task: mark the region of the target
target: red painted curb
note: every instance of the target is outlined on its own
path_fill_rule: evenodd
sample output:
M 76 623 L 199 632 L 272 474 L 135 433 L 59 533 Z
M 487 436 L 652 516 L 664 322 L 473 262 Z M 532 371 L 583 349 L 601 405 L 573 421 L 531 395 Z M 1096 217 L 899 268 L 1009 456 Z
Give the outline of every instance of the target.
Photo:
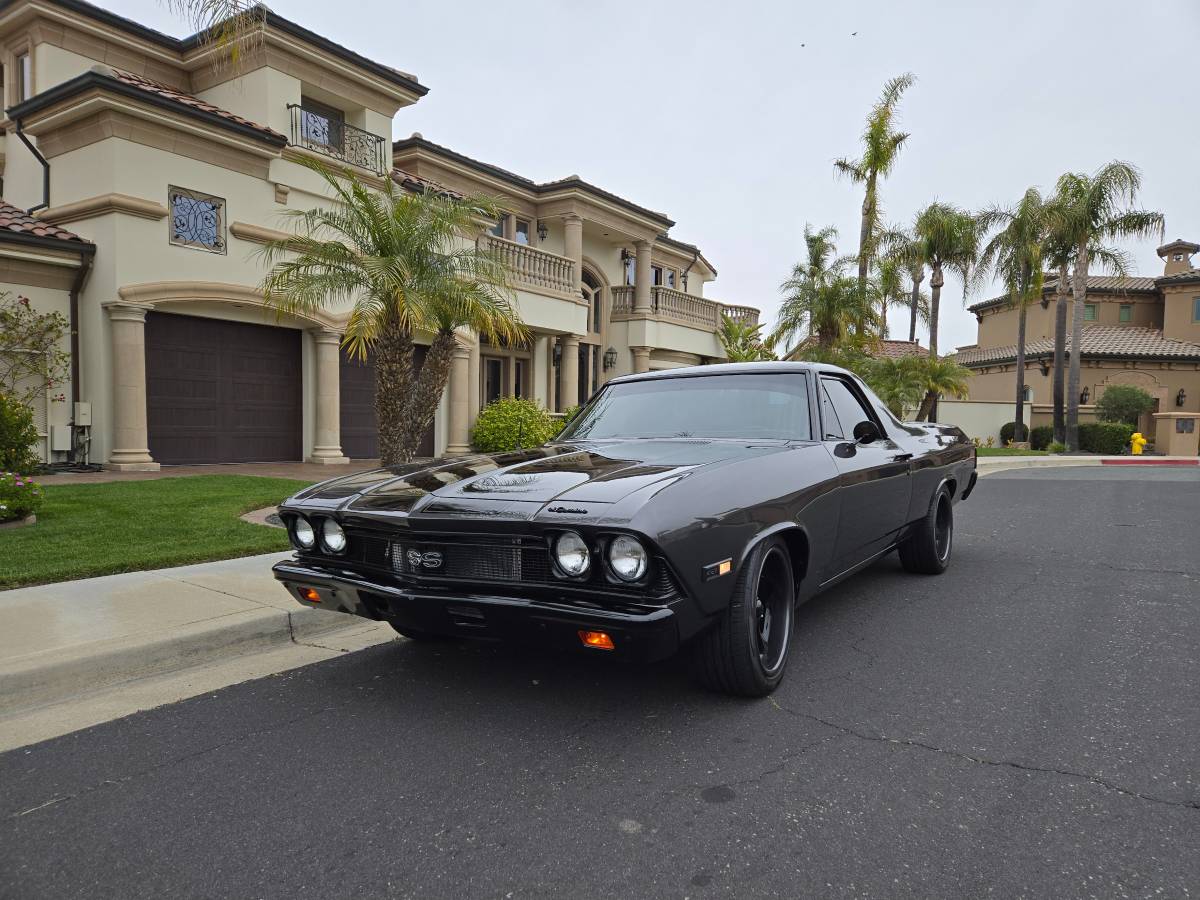
M 1142 459 L 1129 458 L 1127 459 L 1107 459 L 1101 460 L 1101 465 L 1148 465 L 1171 466 L 1191 466 L 1200 465 L 1200 458 L 1179 460 L 1161 459 L 1148 458 Z

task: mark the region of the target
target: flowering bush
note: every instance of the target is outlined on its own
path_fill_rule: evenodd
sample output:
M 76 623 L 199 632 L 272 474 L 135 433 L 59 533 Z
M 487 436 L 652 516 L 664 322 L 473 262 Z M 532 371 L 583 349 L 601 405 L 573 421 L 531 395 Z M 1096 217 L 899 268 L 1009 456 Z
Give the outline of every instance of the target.
M 4 472 L 0 477 L 0 522 L 23 518 L 37 511 L 43 501 L 43 491 L 40 485 L 28 478 L 12 472 Z

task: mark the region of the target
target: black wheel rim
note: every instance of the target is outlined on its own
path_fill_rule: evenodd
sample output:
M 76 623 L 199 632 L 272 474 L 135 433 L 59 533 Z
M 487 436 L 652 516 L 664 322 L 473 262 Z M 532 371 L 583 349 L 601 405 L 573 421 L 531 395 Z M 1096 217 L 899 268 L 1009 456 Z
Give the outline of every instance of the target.
M 935 522 L 935 548 L 939 562 L 944 562 L 948 559 L 951 550 L 953 529 L 951 505 L 948 498 L 944 495 L 939 499 Z
M 767 555 L 760 570 L 754 597 L 754 643 L 762 670 L 769 676 L 781 669 L 786 656 L 792 628 L 793 607 L 790 580 L 787 576 L 787 561 L 778 549 L 772 549 Z

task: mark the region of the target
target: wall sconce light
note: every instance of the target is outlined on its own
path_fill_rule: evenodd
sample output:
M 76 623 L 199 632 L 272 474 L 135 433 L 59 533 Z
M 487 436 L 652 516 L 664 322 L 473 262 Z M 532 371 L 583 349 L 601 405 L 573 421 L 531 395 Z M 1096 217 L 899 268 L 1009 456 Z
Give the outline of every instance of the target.
M 553 364 L 556 368 L 560 365 L 562 352 L 562 348 L 561 344 L 556 342 L 553 348 Z
M 544 221 L 539 220 L 537 224 L 537 233 L 540 241 L 544 242 L 547 238 L 548 234 L 548 228 Z
M 1041 373 L 1045 378 L 1050 374 L 1051 368 L 1050 364 L 1047 360 L 1042 360 L 1040 363 Z
M 631 259 L 635 259 L 634 255 L 628 248 L 624 247 L 621 249 L 621 253 L 620 257 L 623 264 L 624 263 Z
M 1090 397 L 1090 389 L 1086 386 L 1080 394 L 1080 404 L 1085 405 L 1089 403 Z
M 1182 407 L 1185 405 L 1187 397 L 1185 390 L 1181 387 L 1175 398 L 1175 403 L 1177 407 Z
M 605 352 L 603 356 L 603 367 L 605 371 L 614 368 L 617 362 L 617 352 L 611 345 Z

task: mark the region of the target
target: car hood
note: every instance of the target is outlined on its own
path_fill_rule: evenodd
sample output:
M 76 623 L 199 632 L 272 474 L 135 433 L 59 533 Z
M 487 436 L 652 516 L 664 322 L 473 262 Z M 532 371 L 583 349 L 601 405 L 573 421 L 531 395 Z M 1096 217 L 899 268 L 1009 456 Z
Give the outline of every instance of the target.
M 526 451 L 435 460 L 429 464 L 379 469 L 321 483 L 297 495 L 290 503 L 340 509 L 347 513 L 468 514 L 494 514 L 505 509 L 518 518 L 531 518 L 544 508 L 551 513 L 581 514 L 588 512 L 587 505 L 614 504 L 640 491 L 654 491 L 701 470 L 711 470 L 735 462 L 788 450 L 787 443 L 681 439 L 590 442 L 585 444 L 554 444 Z

